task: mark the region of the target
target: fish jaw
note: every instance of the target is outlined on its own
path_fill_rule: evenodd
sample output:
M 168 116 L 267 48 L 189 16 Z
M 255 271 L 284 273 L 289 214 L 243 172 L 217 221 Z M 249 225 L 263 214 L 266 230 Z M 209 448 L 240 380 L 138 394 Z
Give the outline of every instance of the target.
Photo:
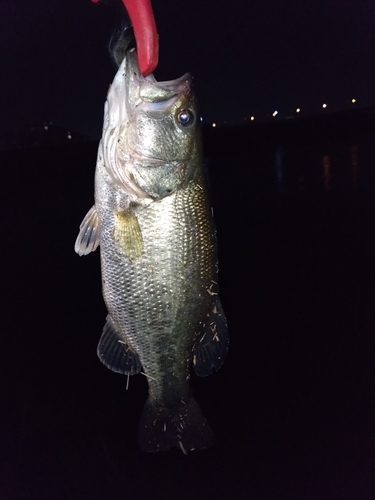
M 147 200 L 152 201 L 152 198 L 139 188 L 135 182 L 127 164 L 126 157 L 121 160 L 118 155 L 118 142 L 121 131 L 126 126 L 129 121 L 128 107 L 126 102 L 128 91 L 127 81 L 128 65 L 128 60 L 125 56 L 108 91 L 104 109 L 104 115 L 102 137 L 98 149 L 97 170 L 102 167 L 104 168 L 114 184 L 125 192 L 133 200 Z
M 129 51 L 121 64 L 112 84 L 109 89 L 105 106 L 103 131 L 98 157 L 113 182 L 130 196 L 132 202 L 150 202 L 167 196 L 184 186 L 194 176 L 194 164 L 191 160 L 201 148 L 199 125 L 197 118 L 196 101 L 191 89 L 191 78 L 188 73 L 173 81 L 157 82 L 152 74 L 144 79 L 138 68 L 136 50 Z

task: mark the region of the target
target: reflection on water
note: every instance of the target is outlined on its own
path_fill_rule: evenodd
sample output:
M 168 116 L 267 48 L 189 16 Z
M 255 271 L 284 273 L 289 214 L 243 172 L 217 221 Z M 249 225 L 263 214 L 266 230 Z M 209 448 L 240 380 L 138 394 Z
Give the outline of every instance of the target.
M 323 169 L 323 175 L 324 187 L 325 191 L 329 191 L 330 187 L 331 173 L 331 169 L 330 156 L 326 155 L 322 157 Z
M 305 147 L 300 145 L 278 146 L 274 149 L 272 163 L 273 189 L 281 194 L 314 193 L 318 194 L 323 192 L 330 194 L 356 193 L 375 189 L 375 150 L 370 150 L 367 146 L 356 143 L 347 143 L 343 142 L 337 144 L 309 147 Z
M 347 196 L 355 198 L 363 197 L 375 199 L 375 142 L 372 138 L 375 134 L 375 110 L 374 112 L 374 134 L 371 129 L 359 130 L 353 136 L 336 134 L 334 126 L 332 130 L 332 135 L 318 136 L 314 133 L 282 135 L 276 136 L 261 129 L 252 137 L 246 128 L 239 130 L 234 130 L 232 135 L 228 132 L 227 136 L 223 133 L 215 142 L 213 137 L 208 149 L 212 166 L 209 171 L 215 172 L 215 183 L 228 187 L 228 178 L 232 178 L 235 185 L 240 184 L 245 186 L 247 194 L 253 199 L 262 199 L 275 196 L 281 199 L 285 197 L 305 198 L 308 202 L 314 198 L 325 197 L 329 200 Z M 232 165 L 240 168 L 240 176 L 232 176 Z

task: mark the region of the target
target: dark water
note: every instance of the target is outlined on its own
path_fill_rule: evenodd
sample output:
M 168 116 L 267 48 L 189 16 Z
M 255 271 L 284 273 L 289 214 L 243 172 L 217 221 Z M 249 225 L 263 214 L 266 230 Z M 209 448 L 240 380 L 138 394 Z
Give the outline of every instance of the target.
M 217 437 L 217 445 L 211 450 L 183 455 L 178 449 L 158 455 L 140 454 L 137 445 L 137 424 L 148 391 L 143 376 L 133 377 L 126 392 L 126 378 L 109 372 L 96 358 L 96 349 L 106 313 L 102 302 L 98 254 L 79 259 L 72 251 L 78 227 L 92 200 L 96 145 L 76 145 L 71 148 L 1 153 L 2 184 L 1 207 L 2 236 L 1 285 L 3 306 L 0 345 L 0 499 L 174 499 L 375 499 L 374 404 L 375 256 L 375 148 L 372 138 L 375 128 L 345 129 L 336 135 L 281 128 L 228 131 L 206 135 L 206 150 L 219 239 L 221 296 L 230 327 L 231 343 L 227 360 L 220 372 L 206 379 L 193 378 L 194 393 Z

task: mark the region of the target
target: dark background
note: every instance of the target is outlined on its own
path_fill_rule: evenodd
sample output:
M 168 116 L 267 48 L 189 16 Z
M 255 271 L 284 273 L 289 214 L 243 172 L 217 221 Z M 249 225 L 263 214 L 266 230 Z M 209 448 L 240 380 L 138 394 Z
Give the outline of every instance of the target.
M 93 200 L 93 180 L 97 142 L 1 152 L 2 178 L 0 204 L 2 234 L 1 289 L 3 308 L 0 342 L 0 496 L 1 500 L 38 499 L 194 499 L 223 498 L 266 500 L 374 499 L 374 300 L 374 216 L 374 114 L 351 113 L 317 119 L 204 131 L 209 179 L 219 238 L 221 299 L 229 322 L 231 344 L 227 360 L 219 373 L 203 379 L 192 378 L 195 395 L 218 440 L 213 449 L 184 456 L 179 449 L 155 455 L 140 454 L 137 443 L 138 423 L 147 394 L 146 380 L 141 376 L 132 377 L 126 392 L 126 378 L 108 371 L 96 357 L 96 347 L 107 314 L 102 300 L 98 252 L 81 259 L 72 251 L 79 224 Z
M 228 319 L 231 343 L 228 357 L 220 372 L 204 379 L 192 378 L 195 395 L 218 440 L 213 449 L 184 456 L 178 449 L 155 455 L 140 454 L 137 444 L 138 422 L 148 392 L 145 378 L 133 377 L 126 392 L 126 379 L 109 371 L 97 360 L 96 351 L 106 314 L 101 294 L 99 252 L 80 259 L 72 249 L 82 219 L 92 204 L 97 141 L 82 142 L 78 133 L 92 139 L 100 136 L 105 95 L 116 70 L 108 57 L 107 44 L 122 15 L 116 0 L 105 0 L 98 6 L 87 0 L 1 0 L 0 105 L 0 138 L 1 153 L 0 207 L 2 235 L 0 267 L 0 288 L 3 306 L 0 345 L 0 500 L 81 499 L 177 500 L 223 498 L 266 500 L 375 499 L 374 378 L 375 125 L 374 102 L 374 4 L 368 0 L 280 2 L 154 0 L 153 4 L 160 37 L 160 63 L 156 76 L 161 79 L 175 78 L 189 69 L 194 75 L 204 122 L 241 123 L 254 113 L 256 124 L 228 127 L 204 127 L 205 158 L 219 239 L 221 297 Z M 303 110 L 303 118 L 284 120 L 297 105 Z M 278 108 L 280 121 L 259 123 Z M 328 113 L 318 114 L 323 100 L 328 102 Z M 356 110 L 345 111 L 354 96 Z
M 355 106 L 364 107 L 375 104 L 374 84 L 375 78 L 375 6 L 372 0 L 250 0 L 238 0 L 229 3 L 222 0 L 152 0 L 160 38 L 160 63 L 156 73 L 157 79 L 174 79 L 189 71 L 193 74 L 203 119 L 208 122 L 241 123 L 252 115 L 258 120 L 269 118 L 275 109 L 284 117 L 293 113 L 298 106 L 304 114 L 319 113 L 325 101 L 330 109 L 345 109 L 353 98 L 357 99 Z M 86 0 L 2 0 L 0 10 L 0 110 L 0 140 L 30 123 L 50 122 L 95 139 L 101 136 L 104 100 L 115 71 L 107 50 L 109 38 L 124 16 L 121 0 L 102 0 L 98 5 Z

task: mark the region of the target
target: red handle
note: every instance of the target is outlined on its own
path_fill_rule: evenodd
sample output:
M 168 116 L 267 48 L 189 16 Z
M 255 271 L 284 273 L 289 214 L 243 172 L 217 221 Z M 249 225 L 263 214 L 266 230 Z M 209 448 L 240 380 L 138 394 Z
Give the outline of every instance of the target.
M 137 46 L 138 60 L 141 73 L 146 76 L 153 72 L 157 66 L 158 62 L 158 52 L 159 48 L 157 31 L 153 12 L 150 0 L 121 0 L 127 10 L 133 26 Z M 95 3 L 97 3 L 101 0 L 91 0 Z
M 122 0 L 128 12 L 133 25 L 137 45 L 138 59 L 140 69 L 143 75 L 146 76 L 154 71 L 158 63 L 158 36 L 153 12 L 150 0 Z

